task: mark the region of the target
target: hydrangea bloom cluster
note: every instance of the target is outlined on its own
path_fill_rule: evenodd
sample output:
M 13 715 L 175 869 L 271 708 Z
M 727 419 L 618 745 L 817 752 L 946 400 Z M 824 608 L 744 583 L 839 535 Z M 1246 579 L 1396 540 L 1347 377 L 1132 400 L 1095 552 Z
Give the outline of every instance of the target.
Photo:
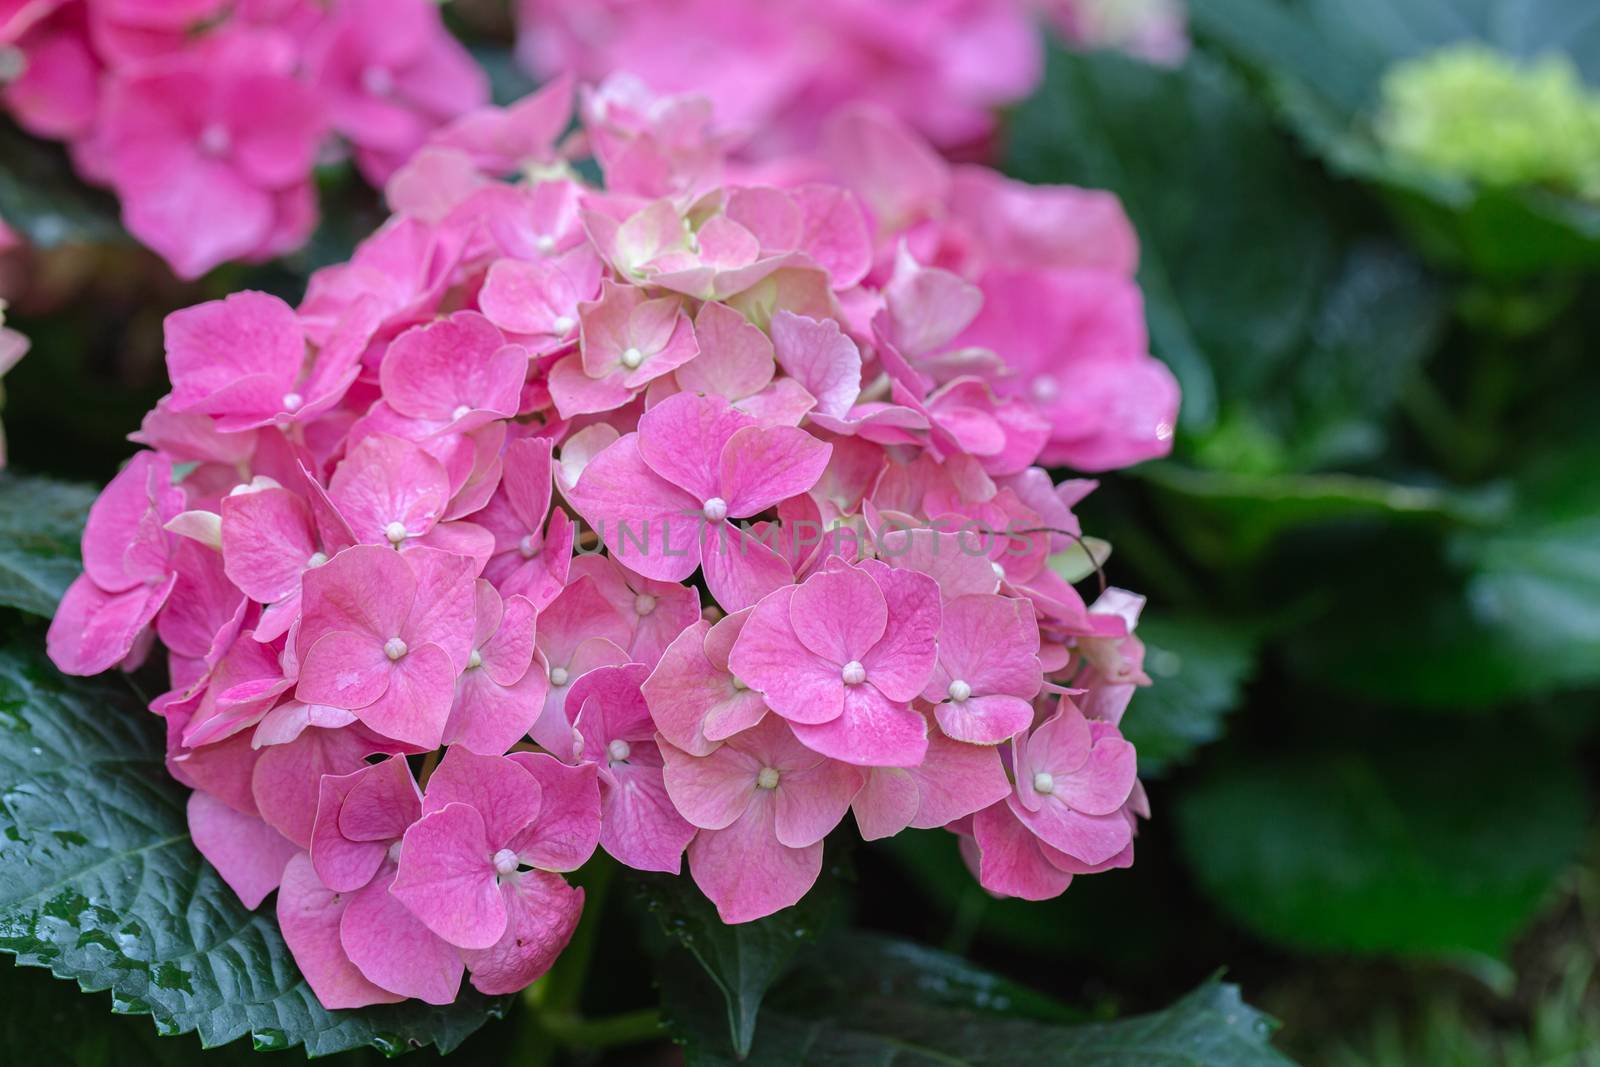
M 1188 49 L 1180 0 L 761 0 L 519 0 L 520 58 L 531 72 L 545 78 L 570 70 L 595 81 L 618 71 L 631 72 L 657 93 L 699 92 L 712 98 L 719 119 L 745 134 L 743 152 L 760 159 L 813 148 L 829 116 L 845 102 L 869 102 L 895 115 L 947 154 L 983 156 L 994 134 L 996 109 L 1020 101 L 1036 87 L 1044 72 L 1040 23 L 1051 23 L 1068 43 L 1080 48 L 1116 48 L 1155 62 L 1176 63 Z
M 116 191 L 129 232 L 164 257 L 178 274 L 191 278 L 226 260 L 263 260 L 301 246 L 318 217 L 312 170 L 332 132 L 347 142 L 362 173 L 379 184 L 439 125 L 488 102 L 488 79 L 446 29 L 430 0 L 194 0 L 154 4 L 137 0 L 0 0 L 0 103 L 26 130 L 68 144 L 81 174 Z
M 506 110 L 482 109 L 443 129 L 388 185 L 395 216 L 346 262 L 316 273 L 299 308 L 251 291 L 174 313 L 165 326 L 172 391 L 143 422 L 138 453 L 93 507 L 83 541 L 85 572 L 68 591 L 48 636 L 52 658 L 76 674 L 139 663 L 158 637 L 167 650 L 172 688 L 152 704 L 168 725 L 170 772 L 193 788 L 189 819 L 196 844 L 250 907 L 274 891 L 286 940 L 324 1005 L 452 1000 L 464 976 L 490 994 L 521 988 L 544 971 L 572 933 L 583 899 L 563 878 L 599 848 L 630 868 L 689 873 L 731 924 L 798 902 L 820 873 L 825 837 L 849 817 L 867 839 L 941 826 L 959 834 L 981 884 L 997 894 L 1048 898 L 1078 875 L 1129 864 L 1143 797 L 1118 721 L 1142 675 L 1137 596 L 1112 589 L 1086 604 L 1069 579 L 1085 575 L 1074 508 L 1093 482 L 1052 483 L 1041 463 L 1098 471 L 1165 452 L 1178 398 L 1170 376 L 1145 352 L 1132 231 L 1113 198 L 1084 190 L 1022 186 L 981 168 L 949 166 L 905 128 L 876 110 L 847 110 L 823 134 L 825 151 L 754 176 L 730 166 L 703 99 L 646 97 L 629 81 L 582 94 L 582 131 L 563 140 L 575 93 L 564 79 Z M 605 187 L 580 181 L 569 155 L 591 149 Z
M 1381 108 L 1375 122 L 1375 135 L 1388 153 L 1400 163 L 1424 173 L 1481 182 L 1491 186 L 1543 185 L 1600 201 L 1600 92 L 1588 87 L 1570 57 L 1557 53 L 1526 61 L 1478 44 L 1467 43 L 1450 46 L 1397 64 L 1383 78 Z

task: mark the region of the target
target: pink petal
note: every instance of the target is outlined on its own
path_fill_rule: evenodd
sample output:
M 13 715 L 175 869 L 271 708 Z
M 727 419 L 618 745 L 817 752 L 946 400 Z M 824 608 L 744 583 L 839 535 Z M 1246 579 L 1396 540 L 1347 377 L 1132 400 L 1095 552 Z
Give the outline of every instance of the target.
M 662 401 L 644 414 L 639 421 L 638 452 L 641 459 L 654 473 L 679 488 L 691 498 L 691 510 L 698 511 L 703 500 L 723 496 L 721 456 L 725 447 L 739 430 L 753 425 L 752 420 L 732 407 L 721 397 L 703 397 L 688 393 L 679 393 Z
M 276 906 L 278 925 L 299 969 L 323 1007 L 334 1010 L 401 1001 L 405 996 L 381 988 L 366 979 L 345 953 L 340 938 L 341 923 L 350 899 L 322 884 L 308 855 L 299 853 L 290 860 L 284 870 Z
M 374 704 L 389 688 L 393 671 L 382 643 L 370 636 L 348 631 L 325 633 L 304 655 L 295 693 L 298 700 L 356 711 Z
M 760 392 L 771 382 L 774 373 L 773 342 L 739 313 L 721 303 L 705 303 L 695 319 L 695 331 L 700 350 L 699 356 L 676 369 L 676 379 L 681 388 L 693 392 L 719 395 L 729 400 L 738 400 Z
M 382 988 L 432 1004 L 450 1004 L 456 999 L 464 967 L 459 950 L 429 930 L 392 890 L 397 878 L 394 865 L 388 864 L 368 885 L 351 895 L 340 924 L 340 944 L 350 960 L 368 980 Z
M 838 418 L 844 418 L 859 396 L 861 388 L 861 354 L 855 343 L 843 335 L 837 322 L 831 319 L 819 321 L 779 310 L 773 317 L 771 328 L 777 358 L 786 373 L 797 381 L 816 399 L 818 412 Z
M 538 781 L 517 762 L 498 755 L 485 756 L 458 747 L 449 749 L 428 780 L 422 808 L 424 815 L 439 811 L 451 804 L 463 804 L 474 808 L 482 817 L 487 842 L 491 852 L 505 847 L 541 810 L 542 790 Z
M 926 722 L 921 715 L 898 703 L 888 700 L 869 683 L 845 688 L 844 712 L 833 720 L 820 724 L 808 724 L 791 721 L 796 737 L 815 752 L 843 762 L 864 766 L 908 767 L 921 763 L 927 748 Z
M 721 452 L 718 495 L 725 499 L 728 514 L 735 517 L 746 517 L 767 509 L 782 500 L 806 492 L 816 485 L 827 465 L 832 448 L 805 431 L 795 427 L 745 427 L 731 435 Z
M 542 801 L 538 815 L 509 844 L 525 863 L 541 870 L 562 872 L 575 870 L 588 860 L 597 846 L 601 829 L 601 817 L 596 765 L 569 766 L 544 753 L 516 752 L 507 757 L 528 772 L 541 785 Z
M 689 865 L 696 884 L 713 901 L 723 922 L 732 924 L 756 920 L 797 903 L 816 881 L 822 867 L 823 846 L 820 842 L 798 850 L 781 845 L 774 835 L 772 804 L 764 802 L 753 803 L 737 821 L 723 830 L 702 830 L 688 846 Z
M 857 568 L 842 567 L 816 573 L 794 591 L 788 610 L 789 620 L 799 641 L 815 655 L 835 665 L 865 661 L 873 648 L 884 637 L 889 615 L 882 587 L 867 571 Z M 753 617 L 744 630 L 747 636 L 755 621 Z
M 704 523 L 700 550 L 702 572 L 708 591 L 724 611 L 735 612 L 750 607 L 769 594 L 793 583 L 794 573 L 788 561 L 756 534 L 724 520 L 719 523 Z
M 463 951 L 474 988 L 490 996 L 516 993 L 547 972 L 569 942 L 581 916 L 584 893 L 567 885 L 559 876 L 538 870 L 514 875 L 502 886 L 510 919 L 502 939 L 488 949 Z
M 663 743 L 661 749 L 665 788 L 675 807 L 690 822 L 703 829 L 716 830 L 730 826 L 741 817 L 754 801 L 757 791 L 757 778 L 763 766 L 763 762 L 751 754 L 730 746 L 722 746 L 703 756 L 694 756 Z
M 775 591 L 754 607 L 729 655 L 729 667 L 735 676 L 765 696 L 767 705 L 792 721 L 826 722 L 838 717 L 844 706 L 845 686 L 840 675 L 840 662 L 819 657 L 802 643 L 790 621 L 797 613 L 791 607 L 798 586 Z
M 311 847 L 313 825 L 318 805 L 320 780 L 325 775 L 345 775 L 363 766 L 365 756 L 374 746 L 356 731 L 309 729 L 291 743 L 265 749 L 256 763 L 252 777 L 252 792 L 262 819 L 303 849 Z
M 682 853 L 697 830 L 675 808 L 667 793 L 661 767 L 618 765 L 601 778 L 602 823 L 600 843 L 610 855 L 625 865 L 638 870 L 659 871 L 675 874 L 681 870 Z M 637 742 L 636 747 L 647 746 L 649 742 Z
M 505 931 L 508 920 L 506 905 L 499 888 L 493 857 L 495 853 L 485 835 L 485 821 L 479 810 L 464 803 L 451 803 L 432 811 L 406 830 L 398 872 L 389 893 L 432 932 L 458 948 L 481 949 L 494 945 Z
M 875 559 L 861 564 L 880 588 L 887 607 L 888 620 L 882 639 L 860 658 L 871 684 L 893 700 L 908 701 L 921 694 L 936 664 L 938 635 L 942 618 L 939 589 L 933 580 L 917 572 L 891 569 Z
M 566 495 L 578 512 L 599 534 L 613 555 L 639 574 L 662 581 L 682 582 L 700 565 L 698 539 L 704 520 L 699 518 L 702 498 L 694 498 L 651 470 L 640 453 L 639 434 L 627 434 L 589 461 L 577 485 Z
M 972 823 L 980 855 L 979 878 L 983 887 L 993 893 L 1030 900 L 1044 900 L 1059 896 L 1070 884 L 1072 876 L 1049 863 L 1041 851 L 1038 839 L 1015 817 L 1005 804 L 996 804 L 977 813 Z
M 856 768 L 830 760 L 821 760 L 810 768 L 783 771 L 773 792 L 775 798 L 774 831 L 779 842 L 790 848 L 803 848 L 821 841 L 842 819 L 863 783 L 863 773 Z
M 389 673 L 389 686 L 377 700 L 363 707 L 351 709 L 364 724 L 383 737 L 429 750 L 439 746 L 452 704 L 456 672 L 449 656 L 438 645 L 426 644 L 408 651 Z
M 205 792 L 197 790 L 188 797 L 187 812 L 190 834 L 197 848 L 249 910 L 254 909 L 278 886 L 286 864 L 300 849 L 257 816 L 243 814 Z

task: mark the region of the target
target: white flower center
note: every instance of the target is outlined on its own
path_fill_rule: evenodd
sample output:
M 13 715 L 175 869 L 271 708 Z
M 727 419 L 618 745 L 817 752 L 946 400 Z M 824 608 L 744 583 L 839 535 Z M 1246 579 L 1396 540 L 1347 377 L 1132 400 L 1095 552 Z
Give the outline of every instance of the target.
M 655 610 L 657 602 L 655 597 L 647 593 L 639 593 L 634 600 L 634 610 L 638 616 L 648 616 Z
M 282 398 L 282 405 L 285 411 L 292 412 L 296 411 L 300 408 L 304 401 L 302 395 L 296 392 L 288 392 Z
M 563 336 L 570 332 L 576 324 L 572 318 L 568 316 L 559 316 L 552 321 L 552 332 L 558 336 Z
M 866 679 L 866 670 L 863 664 L 858 661 L 853 660 L 843 665 L 841 672 L 841 677 L 844 683 L 852 686 L 862 684 Z
M 636 369 L 641 365 L 644 359 L 643 353 L 635 346 L 630 346 L 622 352 L 620 359 L 623 365 L 629 369 Z
M 472 409 L 467 404 L 460 404 L 452 412 L 451 420 L 458 420 L 469 414 Z
M 554 250 L 556 246 L 556 241 L 554 237 L 548 234 L 540 234 L 534 240 L 534 246 L 539 253 L 544 254 L 548 254 Z
M 1054 399 L 1059 393 L 1059 386 L 1055 378 L 1047 375 L 1042 375 L 1032 380 L 1031 391 L 1035 400 L 1042 402 L 1048 402 Z
M 402 849 L 402 839 L 397 839 L 392 842 L 387 851 L 387 858 L 392 862 L 398 862 Z
M 307 568 L 314 568 L 319 567 L 328 562 L 328 556 L 320 550 L 312 554 L 308 559 L 306 564 Z
M 503 848 L 496 852 L 493 858 L 493 865 L 498 875 L 507 875 L 516 871 L 519 865 L 519 859 L 516 853 L 508 848 Z
M 551 683 L 557 687 L 566 685 L 569 678 L 569 671 L 564 667 L 559 666 L 551 668 L 549 676 Z
M 728 507 L 726 501 L 719 497 L 712 497 L 703 501 L 703 516 L 712 521 L 720 521 L 726 518 L 728 511 Z
M 401 637 L 396 636 L 387 640 L 383 646 L 385 655 L 392 661 L 397 661 L 406 655 L 408 651 L 407 645 Z
M 386 68 L 374 65 L 364 69 L 361 76 L 362 84 L 367 93 L 376 96 L 388 96 L 394 89 L 394 79 L 392 73 Z
M 631 745 L 624 739 L 614 739 L 607 746 L 608 755 L 611 761 L 616 762 L 626 761 L 631 754 Z
M 385 527 L 384 534 L 386 538 L 391 544 L 398 545 L 406 539 L 408 534 L 404 525 L 398 521 L 393 521 Z
M 1043 794 L 1052 794 L 1055 786 L 1053 775 L 1046 771 L 1041 771 L 1034 774 L 1033 785 L 1036 792 Z
M 518 551 L 521 556 L 526 559 L 532 559 L 538 550 L 532 534 L 523 536 L 518 544 Z
M 952 681 L 948 687 L 949 698 L 956 703 L 961 703 L 970 698 L 972 691 L 970 684 L 963 680 L 958 679 Z
M 204 153 L 213 156 L 222 156 L 230 150 L 232 141 L 230 132 L 226 126 L 220 123 L 209 123 L 201 131 L 199 137 L 199 146 Z
M 765 790 L 772 790 L 778 786 L 780 777 L 779 771 L 772 767 L 763 767 L 758 774 L 756 781 L 758 787 Z
M 1003 566 L 997 561 L 991 561 L 991 568 L 996 577 L 1003 581 L 1006 576 Z
M 468 656 L 467 669 L 475 669 L 481 667 L 482 663 L 482 657 L 479 650 L 473 649 Z

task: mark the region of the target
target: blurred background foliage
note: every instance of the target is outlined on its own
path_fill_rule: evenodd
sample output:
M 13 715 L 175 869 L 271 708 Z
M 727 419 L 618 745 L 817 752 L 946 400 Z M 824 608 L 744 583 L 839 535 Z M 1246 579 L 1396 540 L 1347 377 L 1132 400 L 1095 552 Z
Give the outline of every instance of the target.
M 1126 720 L 1155 809 L 1133 869 L 1083 880 L 1048 904 L 990 900 L 962 870 L 953 838 L 930 832 L 849 850 L 812 911 L 726 944 L 668 884 L 616 886 L 583 954 L 590 976 L 552 1015 L 521 1012 L 471 1038 L 462 1057 L 540 1062 L 584 1033 L 549 1034 L 552 1019 L 648 1011 L 660 981 L 674 1034 L 707 1036 L 693 1062 L 723 1062 L 720 1046 L 759 1018 L 755 1062 L 787 1062 L 800 1033 L 866 1058 L 917 1034 L 961 1058 L 968 1036 L 932 1027 L 939 1011 L 1005 1019 L 1007 1042 L 970 1062 L 1062 1062 L 1066 1024 L 1166 1008 L 1152 1026 L 1182 1047 L 1187 1022 L 1213 1016 L 1253 1028 L 1211 1062 L 1275 1063 L 1256 1041 L 1268 1026 L 1209 980 L 1223 966 L 1253 1004 L 1284 1022 L 1276 1046 L 1308 1065 L 1576 1065 L 1600 1062 L 1600 845 L 1593 818 L 1600 702 L 1600 437 L 1600 202 L 1570 189 L 1423 171 L 1389 152 L 1377 130 L 1394 65 L 1464 41 L 1480 41 L 1515 64 L 1556 52 L 1600 92 L 1600 9 L 1590 0 L 1191 0 L 1197 51 L 1170 72 L 1113 56 L 1051 53 L 1046 84 L 1010 116 L 1002 167 L 1019 178 L 1111 188 L 1123 198 L 1143 240 L 1142 276 L 1153 346 L 1185 387 L 1181 430 L 1173 457 L 1108 479 L 1084 507 L 1084 528 L 1114 544 L 1110 579 L 1150 595 L 1143 635 L 1155 688 L 1138 695 Z M 309 250 L 267 267 L 225 269 L 187 287 L 120 237 L 112 206 L 74 181 L 60 152 L 0 130 L 0 214 L 34 243 L 0 268 L 34 352 L 5 381 L 15 471 L 101 484 L 132 449 L 124 438 L 163 389 L 160 324 L 166 311 L 246 286 L 297 296 L 308 270 L 339 258 L 382 217 L 377 198 L 338 166 L 321 175 L 325 223 Z M 105 999 L 9 966 L 0 971 L 0 1048 L 49 1047 L 54 1060 L 85 1065 L 243 1058 L 244 1051 L 155 1038 L 147 1020 L 109 1017 Z M 505 98 L 522 91 L 495 23 L 468 24 Z M 671 1060 L 663 1044 L 570 1055 L 575 1062 Z M 46 498 L 8 474 L 2 511 Z M 1091 1034 L 1107 1050 L 1128 1034 L 1111 1027 Z

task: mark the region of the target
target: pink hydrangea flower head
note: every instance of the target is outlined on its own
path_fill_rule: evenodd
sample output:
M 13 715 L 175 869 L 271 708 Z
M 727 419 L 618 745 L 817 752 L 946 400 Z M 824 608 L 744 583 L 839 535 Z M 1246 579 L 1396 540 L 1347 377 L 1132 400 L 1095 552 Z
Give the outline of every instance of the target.
M 1006 803 L 1017 819 L 1045 844 L 1088 865 L 1105 863 L 1131 844 L 1131 826 L 1121 812 L 1136 783 L 1136 758 L 1133 748 L 1110 723 L 1091 722 L 1065 697 L 1060 708 L 1055 715 L 1015 741 L 1014 768 L 1017 788 Z

